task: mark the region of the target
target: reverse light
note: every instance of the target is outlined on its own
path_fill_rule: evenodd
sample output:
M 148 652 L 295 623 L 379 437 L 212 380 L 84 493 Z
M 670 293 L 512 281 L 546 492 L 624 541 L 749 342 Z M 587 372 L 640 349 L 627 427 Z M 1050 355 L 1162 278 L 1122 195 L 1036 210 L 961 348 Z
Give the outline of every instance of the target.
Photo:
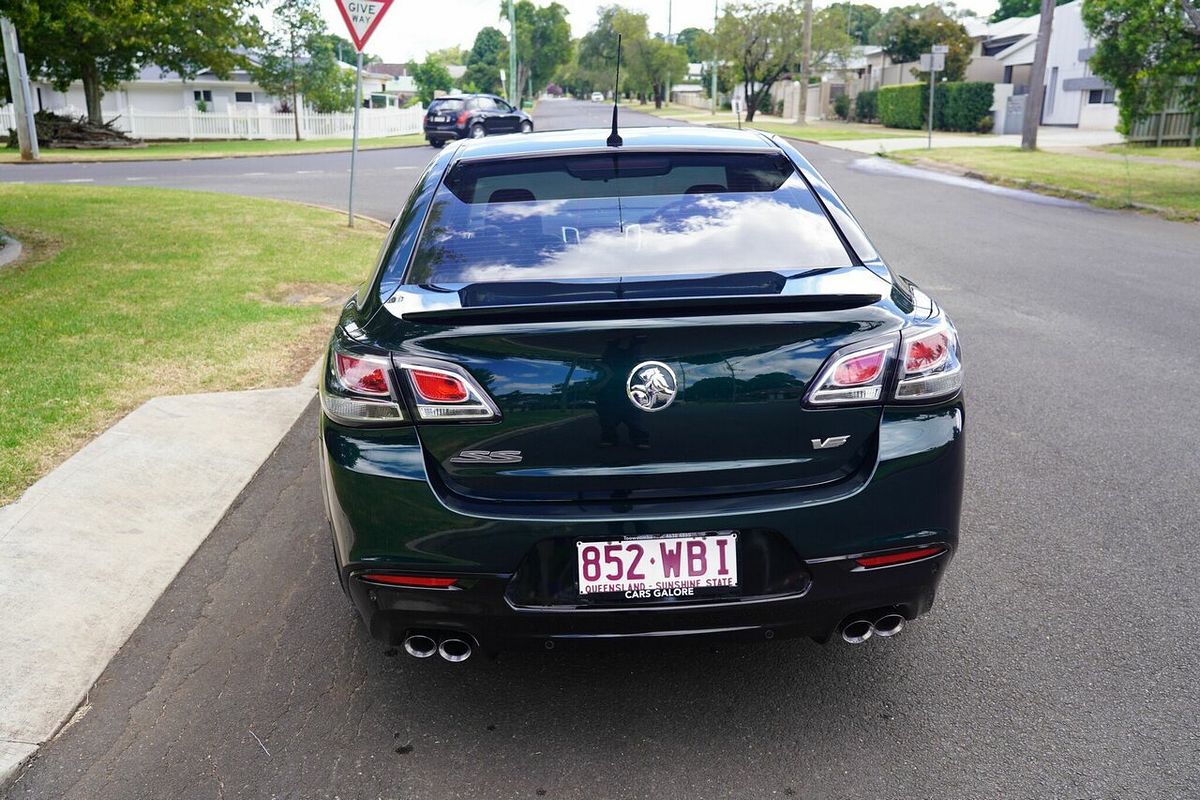
M 366 581 L 396 586 L 419 588 L 437 588 L 441 589 L 453 587 L 458 579 L 451 577 L 440 577 L 405 575 L 369 572 L 360 574 L 358 577 Z
M 902 346 L 901 370 L 894 395 L 897 400 L 929 400 L 954 394 L 962 387 L 962 371 L 958 353 L 958 343 L 955 331 L 947 322 L 929 330 L 905 334 Z
M 327 358 L 327 374 L 320 382 L 320 399 L 324 413 L 336 422 L 350 425 L 395 423 L 403 420 L 403 415 L 392 394 L 389 375 L 391 366 L 386 356 L 351 353 L 332 347 Z
M 930 558 L 945 552 L 946 548 L 941 545 L 931 545 L 883 553 L 876 555 L 862 556 L 854 559 L 859 568 L 869 569 L 906 564 Z
M 400 370 L 406 374 L 416 402 L 416 412 L 419 419 L 431 421 L 452 421 L 459 420 L 482 421 L 497 419 L 501 416 L 498 408 L 483 388 L 466 370 L 452 363 L 420 359 L 398 363 Z
M 893 335 L 882 341 L 876 340 L 874 344 L 866 346 L 856 345 L 838 352 L 816 378 L 807 397 L 807 403 L 818 406 L 875 402 L 882 398 L 890 360 L 895 356 L 897 338 Z

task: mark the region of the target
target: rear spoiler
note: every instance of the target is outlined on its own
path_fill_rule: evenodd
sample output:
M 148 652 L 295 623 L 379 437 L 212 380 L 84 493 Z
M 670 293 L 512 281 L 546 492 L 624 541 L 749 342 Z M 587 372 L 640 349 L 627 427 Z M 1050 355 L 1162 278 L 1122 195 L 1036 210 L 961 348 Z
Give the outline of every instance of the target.
M 748 315 L 842 310 L 862 307 L 878 302 L 882 296 L 877 294 L 823 294 L 819 295 L 727 296 L 612 300 L 470 307 L 451 307 L 403 313 L 403 319 L 430 324 L 469 325 L 625 319 L 640 319 L 721 315 Z

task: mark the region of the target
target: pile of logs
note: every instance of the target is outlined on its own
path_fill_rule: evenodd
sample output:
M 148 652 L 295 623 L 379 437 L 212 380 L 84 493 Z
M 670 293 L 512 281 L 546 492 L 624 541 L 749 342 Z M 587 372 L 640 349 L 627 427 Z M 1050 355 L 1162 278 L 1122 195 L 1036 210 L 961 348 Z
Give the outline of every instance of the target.
M 90 123 L 85 117 L 74 118 L 45 111 L 39 111 L 34 115 L 39 147 L 46 148 L 76 148 L 80 149 L 130 147 L 146 147 L 144 141 L 130 137 L 125 133 L 112 127 L 115 119 L 103 124 Z M 18 147 L 16 130 L 9 129 L 8 148 Z

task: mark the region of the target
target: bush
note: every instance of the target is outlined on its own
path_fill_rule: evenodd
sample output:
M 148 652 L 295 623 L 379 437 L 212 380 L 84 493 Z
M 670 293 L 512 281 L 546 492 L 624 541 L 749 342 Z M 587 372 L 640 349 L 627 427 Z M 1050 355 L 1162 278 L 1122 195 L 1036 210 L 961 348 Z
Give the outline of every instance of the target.
M 833 111 L 838 118 L 844 120 L 848 119 L 850 112 L 850 99 L 848 95 L 842 94 L 834 98 L 833 103 Z
M 939 130 L 974 132 L 982 131 L 990 115 L 994 89 L 993 84 L 980 82 L 941 83 L 936 89 L 933 113 L 933 127 Z M 878 106 L 879 118 L 885 126 L 910 129 L 923 129 L 927 124 L 929 86 L 925 84 L 907 84 L 899 86 L 884 87 L 878 91 Z
M 878 90 L 860 91 L 854 101 L 854 115 L 856 120 L 862 122 L 873 122 L 878 120 L 877 102 L 878 96 Z

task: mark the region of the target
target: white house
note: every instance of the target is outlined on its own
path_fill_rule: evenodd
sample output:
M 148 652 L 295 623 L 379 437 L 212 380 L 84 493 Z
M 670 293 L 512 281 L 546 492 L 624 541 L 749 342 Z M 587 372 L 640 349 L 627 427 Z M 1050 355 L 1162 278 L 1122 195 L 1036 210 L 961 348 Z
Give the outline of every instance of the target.
M 1076 0 L 1055 9 L 1047 61 L 1044 96 L 1041 121 L 1043 125 L 1075 127 L 1094 130 L 1114 130 L 1118 121 L 1115 88 L 1091 72 L 1087 62 L 1094 52 L 1094 43 L 1081 18 L 1082 0 Z M 1003 67 L 1003 82 L 1014 84 L 1014 94 L 1026 94 L 1036 45 L 1039 16 L 1024 18 L 1025 30 L 1033 29 L 994 55 L 995 61 Z

